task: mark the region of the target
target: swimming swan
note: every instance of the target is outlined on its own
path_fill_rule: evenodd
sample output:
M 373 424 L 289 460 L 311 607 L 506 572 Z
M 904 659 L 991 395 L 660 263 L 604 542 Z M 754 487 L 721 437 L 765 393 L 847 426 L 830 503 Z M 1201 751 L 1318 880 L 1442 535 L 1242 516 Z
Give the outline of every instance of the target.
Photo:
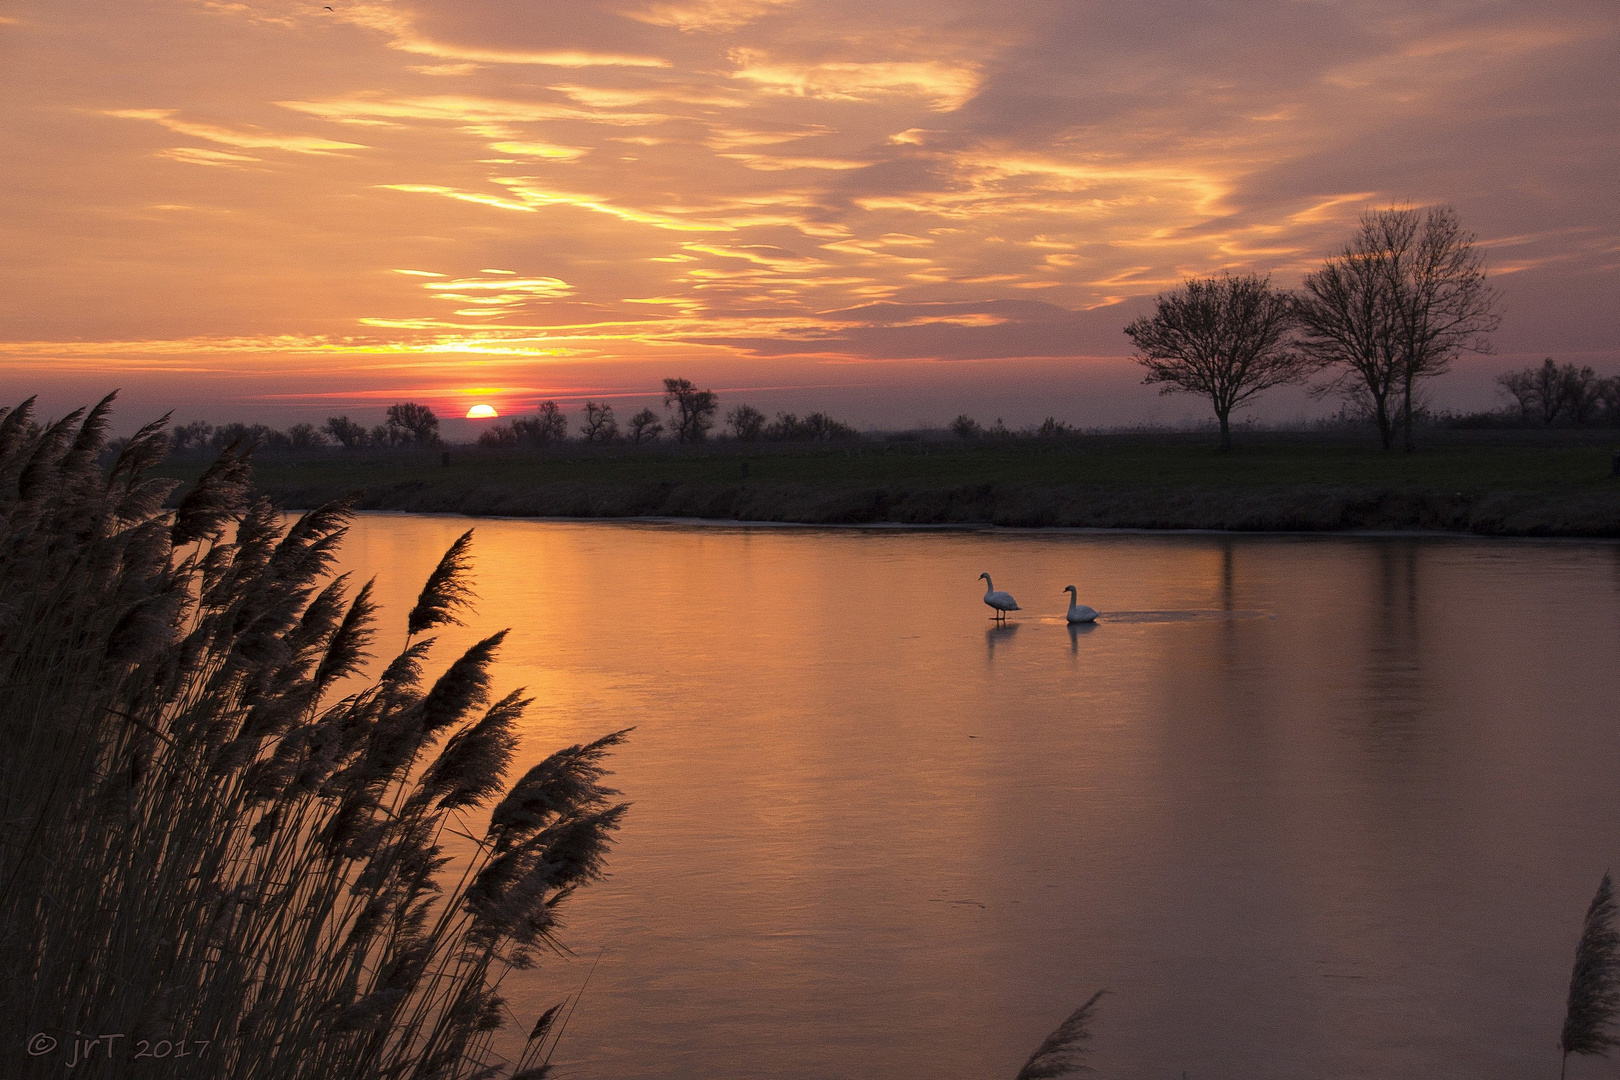
M 987 582 L 987 590 L 984 596 L 984 603 L 991 607 L 996 613 L 995 618 L 999 621 L 1005 620 L 1005 612 L 1021 610 L 1014 598 L 1008 593 L 994 590 L 993 583 L 989 574 L 985 572 L 978 576 Z
M 1067 614 L 1067 621 L 1072 624 L 1093 622 L 1100 615 L 1096 610 L 1088 606 L 1080 605 L 1077 601 L 1077 591 L 1075 586 L 1070 585 L 1065 587 L 1064 591 L 1070 594 L 1070 604 Z

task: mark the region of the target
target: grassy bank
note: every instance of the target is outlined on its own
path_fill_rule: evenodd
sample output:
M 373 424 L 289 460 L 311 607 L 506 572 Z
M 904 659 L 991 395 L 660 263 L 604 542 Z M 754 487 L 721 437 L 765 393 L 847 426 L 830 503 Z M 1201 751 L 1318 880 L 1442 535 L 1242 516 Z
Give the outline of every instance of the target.
M 1212 451 L 1207 437 L 1169 434 L 1087 436 L 1050 442 L 1022 440 L 968 444 L 903 440 L 810 446 L 716 444 L 708 447 L 642 449 L 572 446 L 550 451 L 448 450 L 448 464 L 440 452 L 336 453 L 257 460 L 258 485 L 286 507 L 307 507 L 358 491 L 360 509 L 518 516 L 592 517 L 671 516 L 829 524 L 881 523 L 1268 530 L 1434 529 L 1494 535 L 1620 537 L 1620 480 L 1611 475 L 1617 437 L 1608 433 L 1458 433 L 1413 454 L 1385 454 L 1359 440 L 1276 433 L 1255 435 L 1228 455 Z M 203 468 L 201 463 L 171 462 L 170 474 L 188 481 Z

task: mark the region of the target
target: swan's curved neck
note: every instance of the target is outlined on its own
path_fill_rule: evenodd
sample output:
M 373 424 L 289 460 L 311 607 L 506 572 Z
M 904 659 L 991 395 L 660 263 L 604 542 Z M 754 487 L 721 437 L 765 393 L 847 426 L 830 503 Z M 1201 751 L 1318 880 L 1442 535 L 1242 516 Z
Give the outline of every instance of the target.
M 982 575 L 987 584 L 986 590 L 987 594 L 994 591 L 993 581 L 988 574 Z

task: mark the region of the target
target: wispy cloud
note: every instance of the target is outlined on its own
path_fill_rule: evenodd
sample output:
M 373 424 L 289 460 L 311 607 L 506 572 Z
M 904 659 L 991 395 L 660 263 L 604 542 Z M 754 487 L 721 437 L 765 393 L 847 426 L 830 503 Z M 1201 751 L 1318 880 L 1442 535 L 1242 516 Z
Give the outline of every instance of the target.
M 546 301 L 566 297 L 574 292 L 573 287 L 562 280 L 548 277 L 521 278 L 504 271 L 483 271 L 495 277 L 474 277 L 424 283 L 423 287 L 438 299 L 468 305 L 456 311 L 457 315 L 485 318 L 502 316 L 523 309 L 535 301 Z
M 157 151 L 160 156 L 187 163 L 219 167 L 239 167 L 262 160 L 255 157 L 223 151 L 191 147 L 177 147 Z
M 285 100 L 276 103 L 286 108 L 341 123 L 385 121 L 449 123 L 464 126 L 511 123 L 539 123 L 555 121 L 585 121 L 604 124 L 634 126 L 658 122 L 666 118 L 663 114 L 622 112 L 598 109 L 582 109 L 555 102 L 494 98 L 466 95 L 440 95 L 389 97 L 366 93 L 359 93 L 319 101 Z
M 329 154 L 342 151 L 367 149 L 364 145 L 304 135 L 293 135 L 268 132 L 258 129 L 234 128 L 182 119 L 174 109 L 151 108 L 108 110 L 105 115 L 119 118 L 153 121 L 176 133 L 244 149 L 272 149 L 304 154 Z
M 837 101 L 864 101 L 891 95 L 918 97 L 928 102 L 931 108 L 943 112 L 955 111 L 972 98 L 980 83 L 976 65 L 926 61 L 827 62 L 805 63 L 769 55 L 759 50 L 740 48 L 729 53 L 733 65 L 732 78 L 749 82 L 770 93 Z
M 799 0 L 673 0 L 673 2 L 653 2 L 624 8 L 623 15 L 641 22 L 670 27 L 687 32 L 721 32 L 735 30 L 755 20 L 793 6 Z
M 499 65 L 529 65 L 571 68 L 607 67 L 654 68 L 670 66 L 669 61 L 656 57 L 572 48 L 525 50 L 483 45 L 458 44 L 424 34 L 418 28 L 414 13 L 402 5 L 359 3 L 345 6 L 336 15 L 343 21 L 385 34 L 391 47 L 412 54 L 429 56 L 440 60 Z
M 496 177 L 493 182 L 504 187 L 512 194 L 508 197 L 465 191 L 437 185 L 403 184 L 384 185 L 387 189 L 414 193 L 433 194 L 501 209 L 525 212 L 534 212 L 546 207 L 567 206 L 602 214 L 635 224 L 649 225 L 659 229 L 696 232 L 717 231 L 730 231 L 731 227 L 722 223 L 682 219 L 655 212 L 619 206 L 600 198 L 538 187 L 531 179 Z

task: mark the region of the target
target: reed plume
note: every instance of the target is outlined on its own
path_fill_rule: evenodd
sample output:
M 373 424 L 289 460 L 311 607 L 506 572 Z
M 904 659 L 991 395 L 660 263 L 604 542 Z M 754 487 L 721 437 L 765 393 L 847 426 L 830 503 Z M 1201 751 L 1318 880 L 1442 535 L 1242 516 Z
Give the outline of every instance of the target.
M 1091 1038 L 1089 1026 L 1094 1008 L 1106 991 L 1101 989 L 1077 1009 L 1054 1030 L 1034 1052 L 1016 1076 L 1015 1080 L 1050 1080 L 1083 1071 L 1092 1071 L 1082 1063 L 1086 1045 Z
M 1606 872 L 1587 911 L 1571 977 L 1566 1015 L 1560 1041 L 1562 1078 L 1571 1054 L 1607 1056 L 1609 1049 L 1620 1044 L 1613 1030 L 1616 1014 L 1620 1009 L 1620 934 L 1614 927 L 1615 905 L 1610 875 Z
M 413 635 L 438 625 L 451 624 L 460 625 L 454 613 L 459 609 L 469 606 L 473 597 L 468 579 L 470 568 L 470 546 L 473 530 L 469 529 L 452 544 L 430 575 L 414 607 L 408 617 L 408 632 Z
M 534 964 L 537 946 L 554 946 L 561 901 L 598 876 L 625 809 L 604 784 L 604 754 L 624 733 L 552 755 L 509 789 L 505 781 L 526 699 L 519 691 L 487 705 L 500 633 L 483 639 L 427 684 L 433 641 L 413 640 L 370 682 L 362 678 L 377 612 L 370 582 L 355 591 L 330 569 L 352 512 L 345 502 L 315 509 L 288 526 L 269 502 L 250 500 L 249 447 L 228 447 L 172 512 L 161 509 L 174 484 L 147 475 L 164 451 L 163 421 L 145 426 L 102 468 L 111 398 L 41 428 L 32 418 L 32 400 L 0 413 L 0 741 L 0 1014 L 0 1046 L 21 1047 L 36 1032 L 68 1042 L 81 1030 L 190 1043 L 190 1054 L 164 1062 L 165 1075 L 273 1080 L 463 1080 L 545 1069 L 536 1047 L 559 1037 L 550 1020 L 536 1028 L 518 1063 L 499 1060 L 492 1043 L 506 1010 L 499 991 L 507 970 Z M 451 622 L 468 604 L 469 534 L 447 552 L 407 622 L 411 634 Z M 447 828 L 472 840 L 471 860 L 454 874 L 440 840 Z M 97 1076 L 135 1075 L 139 1065 L 128 1056 L 97 1062 Z M 502 816 L 481 831 L 467 819 L 504 792 Z M 18 1059 L 40 1075 L 60 1075 L 65 1058 Z

